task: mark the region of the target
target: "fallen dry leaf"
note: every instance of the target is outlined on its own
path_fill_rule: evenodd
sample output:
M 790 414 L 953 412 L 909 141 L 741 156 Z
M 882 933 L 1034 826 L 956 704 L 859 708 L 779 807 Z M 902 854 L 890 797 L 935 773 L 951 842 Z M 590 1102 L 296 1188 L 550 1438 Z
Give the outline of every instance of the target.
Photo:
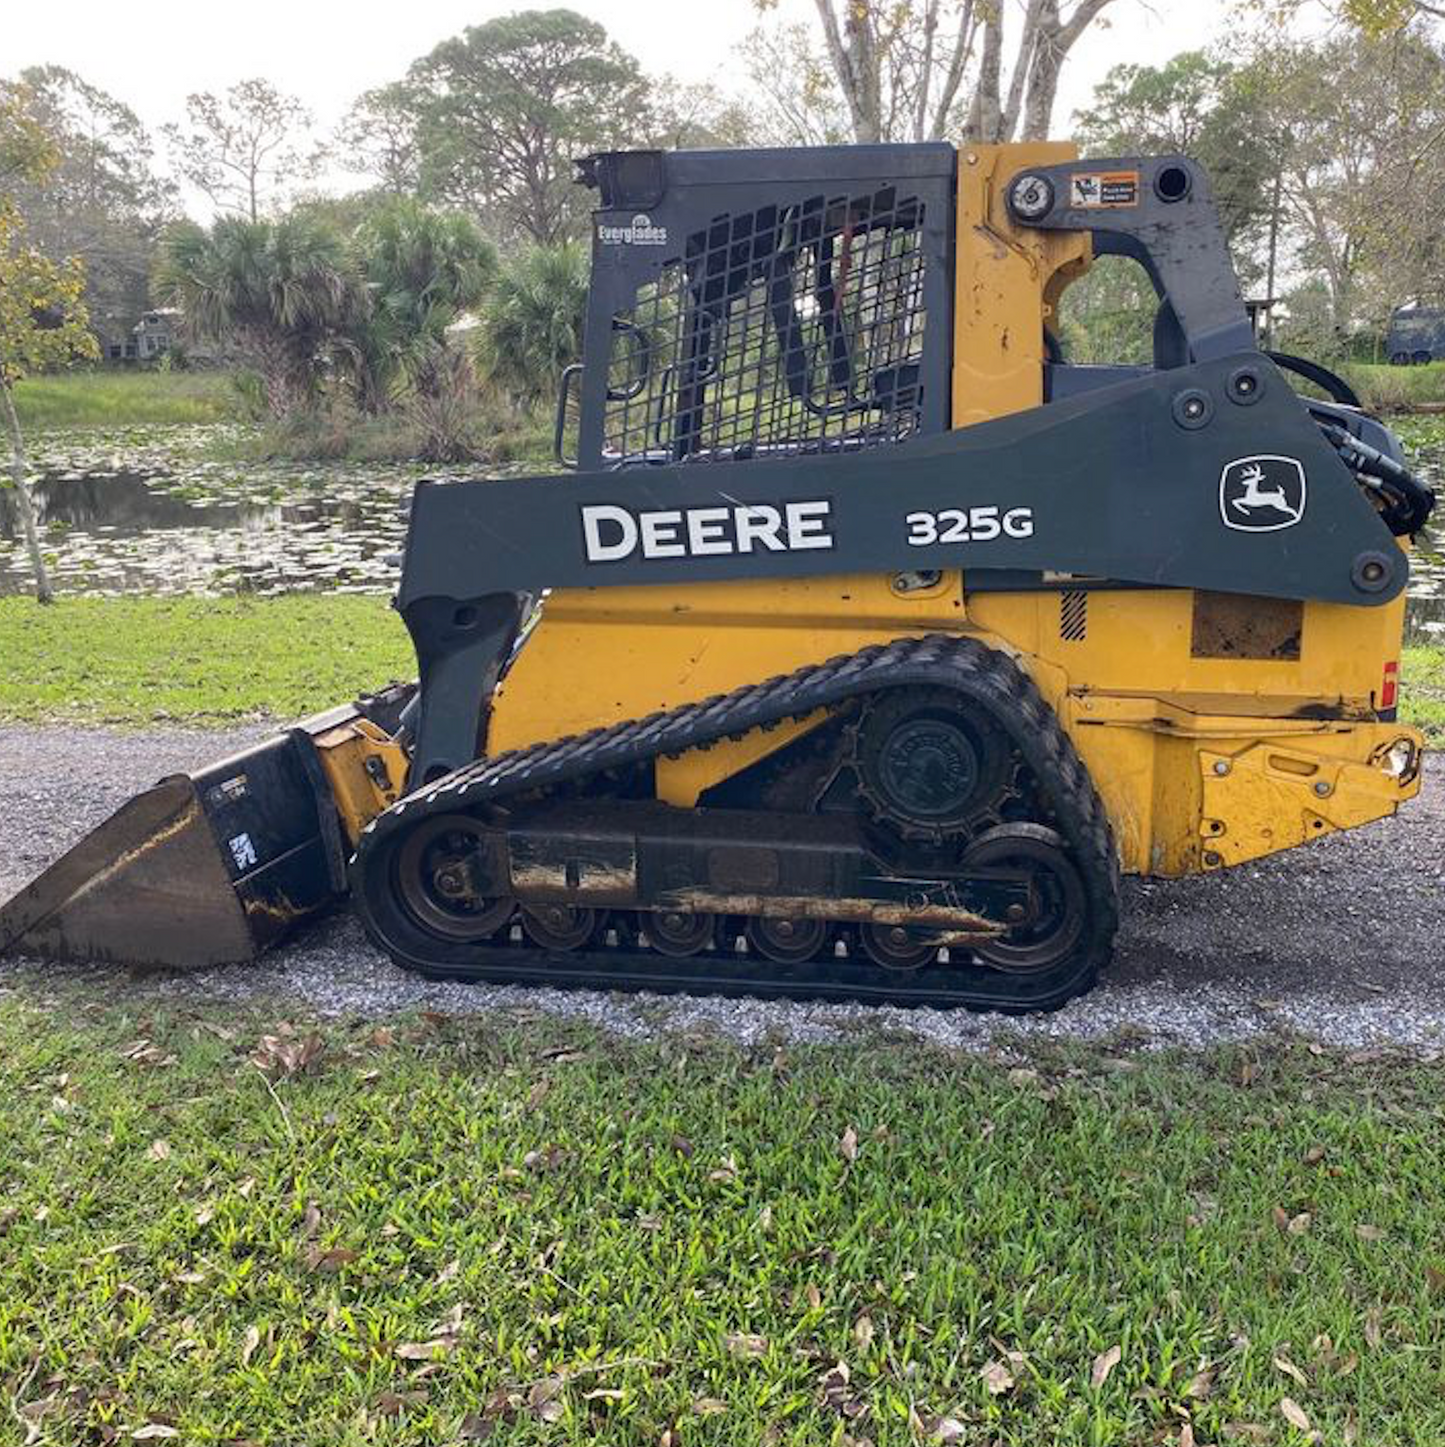
M 1189 1398 L 1199 1400 L 1207 1399 L 1212 1394 L 1216 1373 L 1215 1369 L 1211 1367 L 1205 1367 L 1196 1373 L 1185 1389 L 1184 1395 Z
M 703 1397 L 695 1400 L 692 1405 L 693 1412 L 703 1416 L 725 1414 L 728 1409 L 727 1404 L 719 1399 L 710 1397 Z
M 308 1070 L 325 1052 L 325 1043 L 318 1032 L 313 1031 L 301 1039 L 285 1034 L 263 1035 L 257 1047 L 250 1055 L 250 1062 L 267 1074 L 281 1077 L 294 1075 Z
M 1177 1444 L 1177 1447 L 1195 1447 L 1195 1437 L 1191 1423 L 1185 1422 L 1181 1429 Z
M 1324 1159 L 1326 1152 L 1324 1146 L 1314 1145 L 1305 1152 L 1302 1158 L 1304 1164 L 1309 1165 L 1319 1164 Z
M 304 1259 L 307 1270 L 329 1273 L 336 1273 L 345 1265 L 357 1260 L 359 1254 L 354 1250 L 343 1248 L 333 1248 L 324 1250 L 318 1247 L 310 1247 L 305 1254 Z
M 1279 1410 L 1288 1422 L 1299 1430 L 1308 1433 L 1311 1429 L 1310 1419 L 1303 1409 L 1292 1399 L 1286 1396 L 1280 1400 Z
M 768 1350 L 768 1341 L 766 1337 L 754 1334 L 737 1333 L 725 1336 L 724 1341 L 725 1347 L 732 1355 L 743 1358 L 762 1357 Z
M 844 1159 L 850 1163 L 856 1161 L 858 1153 L 858 1137 L 853 1125 L 848 1125 L 839 1141 L 839 1150 Z
M 1427 1285 L 1431 1291 L 1445 1291 L 1445 1272 L 1435 1266 L 1427 1265 L 1425 1271 Z
M 1012 1372 L 1003 1361 L 995 1359 L 982 1368 L 980 1373 L 990 1395 L 1002 1395 L 1012 1390 L 1015 1385 L 1015 1378 Z
M 452 1349 L 455 1343 L 450 1337 L 439 1337 L 428 1341 L 419 1343 L 400 1343 L 395 1348 L 395 1355 L 403 1360 L 418 1361 L 430 1361 L 440 1355 L 444 1355 Z
M 215 1209 L 213 1205 L 208 1204 L 198 1208 L 195 1217 L 195 1221 L 198 1226 L 204 1226 L 210 1223 L 214 1219 Z
M 679 1134 L 672 1137 L 671 1148 L 677 1153 L 687 1158 L 691 1158 L 695 1152 L 695 1147 L 689 1139 Z
M 380 1414 L 386 1416 L 397 1416 L 407 1407 L 425 1405 L 429 1400 L 429 1393 L 424 1389 L 413 1389 L 399 1392 L 383 1392 L 378 1398 L 377 1409 Z
M 434 1285 L 443 1285 L 457 1278 L 461 1270 L 461 1263 L 459 1259 L 452 1259 L 438 1274 L 434 1281 Z
M 626 1394 L 624 1389 L 618 1388 L 596 1388 L 583 1393 L 583 1401 L 619 1401 L 624 1399 Z
M 1122 1358 L 1122 1349 L 1118 1344 L 1097 1355 L 1093 1363 L 1090 1381 L 1092 1387 L 1096 1389 L 1102 1386 Z
M 562 1396 L 565 1383 L 562 1378 L 553 1376 L 540 1379 L 532 1384 L 527 1395 L 527 1406 L 540 1421 L 551 1423 L 560 1420 L 565 1412 Z
M 1382 1343 L 1382 1315 L 1379 1308 L 1372 1308 L 1366 1315 L 1364 1326 L 1364 1335 L 1368 1345 L 1373 1349 L 1378 1349 Z
M 940 1443 L 957 1443 L 964 1441 L 966 1430 L 964 1424 L 957 1419 L 950 1417 L 941 1417 L 934 1425 L 930 1435 L 931 1439 Z
M 1302 1386 L 1308 1386 L 1308 1380 L 1305 1374 L 1300 1368 L 1287 1358 L 1281 1354 L 1273 1356 L 1272 1361 L 1275 1368 L 1290 1377 Z
M 1372 1242 L 1382 1240 L 1386 1234 L 1383 1229 L 1375 1225 L 1367 1223 L 1358 1223 L 1355 1229 L 1359 1239 Z
M 855 1321 L 853 1329 L 854 1338 L 860 1349 L 865 1352 L 869 1349 L 874 1339 L 875 1333 L 871 1318 L 865 1313 Z
M 246 1329 L 244 1334 L 241 1353 L 241 1359 L 243 1366 L 248 1364 L 259 1345 L 261 1337 L 260 1329 L 253 1324 Z
M 178 1429 L 167 1424 L 159 1423 L 149 1423 L 131 1432 L 131 1439 L 141 1441 L 148 1440 L 171 1439 L 179 1437 L 180 1433 Z
M 812 1310 L 817 1310 L 821 1308 L 822 1302 L 821 1292 L 817 1285 L 810 1282 L 805 1289 L 805 1297 L 808 1307 Z
M 1311 1212 L 1301 1212 L 1289 1219 L 1287 1227 L 1288 1234 L 1295 1235 L 1301 1235 L 1308 1232 L 1312 1223 Z
M 159 1138 L 153 1141 L 147 1151 L 147 1157 L 154 1161 L 163 1161 L 169 1159 L 172 1153 L 169 1142 Z

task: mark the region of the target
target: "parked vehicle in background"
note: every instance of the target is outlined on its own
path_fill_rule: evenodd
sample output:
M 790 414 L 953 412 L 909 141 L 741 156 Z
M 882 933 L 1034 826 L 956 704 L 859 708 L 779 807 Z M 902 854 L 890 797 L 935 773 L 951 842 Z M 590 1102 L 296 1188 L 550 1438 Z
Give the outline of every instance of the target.
M 1413 306 L 1399 307 L 1392 313 L 1385 341 L 1385 353 L 1390 363 L 1396 365 L 1423 365 L 1435 360 L 1445 360 L 1445 308 Z

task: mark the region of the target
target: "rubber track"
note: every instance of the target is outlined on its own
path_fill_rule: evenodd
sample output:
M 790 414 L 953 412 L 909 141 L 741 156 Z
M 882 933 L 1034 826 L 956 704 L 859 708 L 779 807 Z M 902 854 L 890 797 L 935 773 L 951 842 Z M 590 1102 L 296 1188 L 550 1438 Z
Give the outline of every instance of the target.
M 930 635 L 873 646 L 676 709 L 476 761 L 394 805 L 366 828 L 352 870 L 353 897 L 370 936 L 399 964 L 433 977 L 593 987 L 855 999 L 1014 1011 L 1052 1009 L 1089 987 L 1109 955 L 1118 918 L 1118 863 L 1107 815 L 1077 752 L 1031 679 L 1010 657 L 971 638 Z M 884 970 L 865 958 L 821 959 L 792 967 L 718 951 L 681 960 L 623 947 L 560 952 L 517 943 L 449 944 L 437 941 L 425 956 L 392 937 L 386 923 L 396 910 L 387 859 L 398 833 L 436 813 L 473 812 L 523 794 L 698 747 L 885 689 L 922 685 L 946 687 L 985 707 L 1003 727 L 1039 783 L 1086 887 L 1091 927 L 1087 945 L 1071 963 L 1047 975 L 1012 975 L 975 964 L 934 965 L 909 973 Z

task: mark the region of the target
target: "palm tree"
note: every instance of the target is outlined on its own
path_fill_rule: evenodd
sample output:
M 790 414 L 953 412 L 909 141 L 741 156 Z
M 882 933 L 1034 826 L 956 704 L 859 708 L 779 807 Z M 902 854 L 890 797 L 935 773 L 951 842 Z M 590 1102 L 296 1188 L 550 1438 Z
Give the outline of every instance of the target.
M 208 230 L 188 221 L 172 227 L 163 239 L 155 282 L 160 298 L 183 309 L 193 334 L 228 345 L 257 369 L 271 415 L 281 420 L 313 400 L 331 352 L 368 308 L 367 296 L 339 233 L 315 218 L 298 212 L 271 222 L 221 218 Z
M 481 303 L 497 272 L 497 252 L 471 219 L 461 214 L 433 211 L 410 199 L 399 199 L 385 206 L 359 227 L 353 243 L 371 300 L 365 324 L 356 333 L 359 401 L 366 411 L 380 411 L 398 388 L 405 387 L 421 399 L 438 400 L 455 377 L 457 354 L 448 330 Z
M 576 245 L 534 248 L 510 259 L 499 274 L 483 314 L 479 353 L 485 373 L 527 405 L 555 392 L 562 369 L 580 357 L 587 293 L 589 262 L 584 250 Z

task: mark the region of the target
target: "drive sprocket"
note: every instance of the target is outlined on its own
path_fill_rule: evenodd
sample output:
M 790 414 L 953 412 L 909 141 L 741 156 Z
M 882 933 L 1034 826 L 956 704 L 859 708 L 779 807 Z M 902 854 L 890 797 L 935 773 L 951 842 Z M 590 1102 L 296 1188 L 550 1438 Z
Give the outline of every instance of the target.
M 923 687 L 889 690 L 870 699 L 857 723 L 851 727 L 851 763 L 857 779 L 859 798 L 873 821 L 902 839 L 937 844 L 976 833 L 1002 821 L 1004 806 L 1016 790 L 1017 755 L 996 720 L 951 689 Z

